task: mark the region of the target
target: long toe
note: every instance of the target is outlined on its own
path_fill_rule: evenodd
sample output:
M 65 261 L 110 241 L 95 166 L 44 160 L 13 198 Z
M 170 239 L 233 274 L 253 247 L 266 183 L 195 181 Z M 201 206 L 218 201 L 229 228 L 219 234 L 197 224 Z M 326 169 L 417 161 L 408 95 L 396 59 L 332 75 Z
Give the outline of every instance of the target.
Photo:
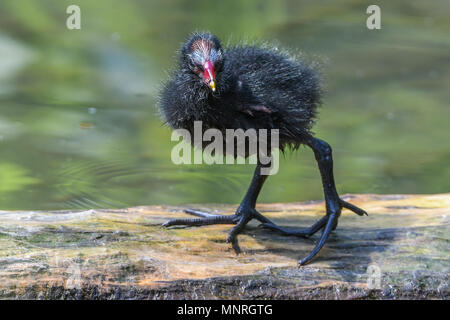
M 260 225 L 260 227 L 274 231 L 286 236 L 292 236 L 308 238 L 310 235 L 310 230 L 306 229 L 302 230 L 303 229 L 289 229 L 281 227 L 273 223 L 264 223 Z
M 333 213 L 328 216 L 326 216 L 328 220 L 325 227 L 321 237 L 315 248 L 313 250 L 308 256 L 298 262 L 299 267 L 308 263 L 317 255 L 324 245 L 328 238 L 332 230 L 337 223 L 338 215 L 334 213 Z
M 239 246 L 237 237 L 243 230 L 247 224 L 252 218 L 252 216 L 250 215 L 243 215 L 235 226 L 231 229 L 229 233 L 226 241 L 227 243 L 231 243 L 233 248 L 236 253 L 237 254 L 241 253 L 241 250 Z
M 366 211 L 352 204 L 341 199 L 340 200 L 340 205 L 344 208 L 346 208 L 352 211 L 356 214 L 360 216 L 366 215 L 366 216 L 368 215 Z
M 217 224 L 236 224 L 239 218 L 235 215 L 213 215 L 208 217 L 202 218 L 175 219 L 172 219 L 164 223 L 161 227 L 168 227 L 176 225 L 195 226 L 201 226 Z
M 185 209 L 184 211 L 185 213 L 199 217 L 208 218 L 220 216 L 222 215 L 217 214 L 213 214 L 206 212 L 201 211 L 192 209 Z
M 325 216 L 320 219 L 314 224 L 310 227 L 306 229 L 290 229 L 282 227 L 279 226 L 271 222 L 261 224 L 261 227 L 269 229 L 287 236 L 295 236 L 300 237 L 307 238 L 313 235 L 318 231 L 322 229 L 326 224 L 328 220 L 328 216 Z

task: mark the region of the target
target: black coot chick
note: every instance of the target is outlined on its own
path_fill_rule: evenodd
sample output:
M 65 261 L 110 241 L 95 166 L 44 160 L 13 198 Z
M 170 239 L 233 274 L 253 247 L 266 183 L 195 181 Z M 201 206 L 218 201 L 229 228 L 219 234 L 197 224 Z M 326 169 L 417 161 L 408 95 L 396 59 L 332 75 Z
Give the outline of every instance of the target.
M 323 229 L 321 238 L 312 252 L 299 262 L 300 266 L 306 264 L 318 253 L 325 243 L 331 231 L 336 228 L 342 208 L 347 208 L 359 215 L 365 215 L 365 211 L 341 199 L 336 190 L 333 174 L 333 164 L 331 147 L 324 141 L 314 137 L 310 130 L 315 120 L 317 108 L 320 102 L 320 82 L 313 68 L 275 50 L 254 46 L 235 46 L 224 49 L 216 37 L 209 33 L 194 33 L 181 48 L 179 66 L 163 89 L 159 103 L 162 115 L 166 123 L 175 129 L 186 129 L 192 133 L 195 121 L 202 121 L 203 130 L 214 128 L 224 131 L 226 129 L 279 129 L 279 147 L 282 151 L 286 148 L 295 149 L 304 144 L 313 150 L 321 175 L 326 205 L 326 215 L 309 228 L 300 230 L 289 229 L 278 226 L 254 209 L 258 195 L 267 176 L 261 174 L 262 162 L 258 162 L 251 184 L 243 200 L 234 215 L 219 215 L 191 210 L 185 212 L 200 217 L 191 219 L 172 219 L 163 226 L 184 225 L 196 226 L 216 224 L 234 224 L 227 239 L 239 253 L 237 236 L 251 219 L 257 219 L 267 228 L 283 234 L 301 237 L 308 237 Z

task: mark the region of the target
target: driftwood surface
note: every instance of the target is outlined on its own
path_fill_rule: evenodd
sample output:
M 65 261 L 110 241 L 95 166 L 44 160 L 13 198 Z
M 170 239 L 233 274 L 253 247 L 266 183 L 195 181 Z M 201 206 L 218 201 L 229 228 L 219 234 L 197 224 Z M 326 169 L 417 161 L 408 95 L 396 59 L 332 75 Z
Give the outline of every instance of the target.
M 31 299 L 375 299 L 449 299 L 449 230 L 450 194 L 434 195 L 346 195 L 345 199 L 367 210 L 369 216 L 360 217 L 344 209 L 337 229 L 333 232 L 324 248 L 311 264 L 298 268 L 297 261 L 311 251 L 320 234 L 308 239 L 288 237 L 260 228 L 256 221 L 252 221 L 238 238 L 243 254 L 236 255 L 225 241 L 230 225 L 164 229 L 159 226 L 169 218 L 186 217 L 183 208 L 192 208 L 227 214 L 233 214 L 236 206 L 212 205 L 195 205 L 183 207 L 153 206 L 108 210 L 41 212 L 22 212 L 0 211 L 0 299 L 26 298 Z M 259 211 L 280 225 L 296 227 L 308 227 L 324 214 L 324 202 L 264 204 L 257 205 Z

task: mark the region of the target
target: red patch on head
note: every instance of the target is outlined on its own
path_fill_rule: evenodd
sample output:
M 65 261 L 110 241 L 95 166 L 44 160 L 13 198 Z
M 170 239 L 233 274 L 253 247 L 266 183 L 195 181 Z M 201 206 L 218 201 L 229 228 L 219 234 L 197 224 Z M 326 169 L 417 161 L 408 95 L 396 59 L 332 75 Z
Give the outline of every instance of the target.
M 210 53 L 212 48 L 214 48 L 214 43 L 208 40 L 202 39 L 198 39 L 192 43 L 191 47 L 192 53 L 193 51 L 194 56 L 198 56 L 196 60 L 200 63 L 204 63 L 203 62 L 209 59 Z
M 214 47 L 214 45 L 211 41 L 203 39 L 199 39 L 195 41 L 194 41 L 191 46 L 192 51 L 200 50 L 206 53 L 207 52 L 213 47 Z
M 214 66 L 213 65 L 210 61 L 207 61 L 204 65 L 204 78 L 207 83 L 211 83 L 210 82 L 215 80 Z

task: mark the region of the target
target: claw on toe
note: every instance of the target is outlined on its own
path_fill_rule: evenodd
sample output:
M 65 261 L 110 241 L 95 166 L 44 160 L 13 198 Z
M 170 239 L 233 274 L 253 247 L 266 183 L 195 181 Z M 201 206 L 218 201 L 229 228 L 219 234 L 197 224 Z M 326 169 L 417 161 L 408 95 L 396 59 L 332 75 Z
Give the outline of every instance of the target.
M 227 243 L 231 243 L 231 245 L 236 254 L 238 255 L 242 252 L 238 243 L 238 242 L 237 238 L 232 238 L 228 237 L 226 241 Z
M 305 260 L 307 259 L 303 259 L 299 261 L 297 265 L 298 267 L 299 268 L 305 265 L 307 261 Z
M 171 225 L 171 220 L 170 220 L 168 221 L 167 221 L 160 226 L 162 227 L 170 227 Z
M 368 213 L 364 210 L 356 206 L 341 199 L 340 198 L 340 203 L 343 208 L 346 208 L 352 211 L 356 214 L 360 216 L 366 215 L 367 217 L 368 215 Z

